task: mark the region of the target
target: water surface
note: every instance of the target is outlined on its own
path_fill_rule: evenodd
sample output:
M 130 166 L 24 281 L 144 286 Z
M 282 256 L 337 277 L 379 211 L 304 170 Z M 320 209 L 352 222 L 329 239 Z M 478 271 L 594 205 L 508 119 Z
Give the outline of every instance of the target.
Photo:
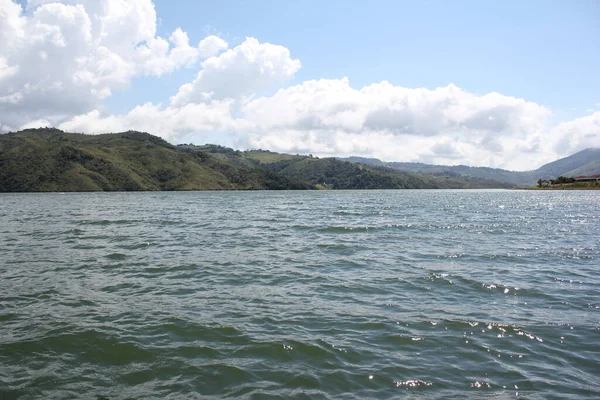
M 0 399 L 135 398 L 309 398 L 322 399 L 490 397 L 495 398 L 600 398 L 600 193 L 591 191 L 404 191 L 379 191 L 0 194 Z

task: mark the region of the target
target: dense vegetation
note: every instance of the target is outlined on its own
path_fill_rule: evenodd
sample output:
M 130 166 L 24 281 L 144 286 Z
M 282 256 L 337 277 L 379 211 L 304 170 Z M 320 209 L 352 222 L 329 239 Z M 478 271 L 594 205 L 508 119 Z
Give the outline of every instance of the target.
M 147 133 L 132 131 L 112 134 L 96 135 L 73 134 L 50 128 L 28 130 L 0 135 L 0 192 L 66 191 L 126 191 L 149 190 L 242 190 L 265 189 L 269 190 L 292 189 L 370 189 L 507 187 L 511 185 L 479 178 L 435 175 L 403 172 L 380 166 L 373 167 L 327 158 L 276 153 L 262 150 L 240 151 L 216 145 L 182 145 L 174 146 L 160 138 Z
M 538 179 L 537 183 L 539 188 L 552 185 L 563 184 L 569 184 L 574 183 L 576 182 L 575 178 L 571 177 L 569 177 L 559 176 L 559 177 L 553 180 Z
M 539 179 L 537 182 L 539 189 L 600 189 L 600 182 L 596 181 L 578 181 L 572 177 L 568 177 L 560 176 L 555 179 L 547 180 L 543 179 Z
M 220 160 L 204 152 L 187 153 L 159 138 L 145 133 L 131 131 L 117 134 L 94 135 L 70 134 L 54 129 L 36 129 L 0 135 L 0 191 L 110 191 L 155 190 L 290 189 L 311 189 L 312 185 L 292 180 L 263 168 L 235 166 Z

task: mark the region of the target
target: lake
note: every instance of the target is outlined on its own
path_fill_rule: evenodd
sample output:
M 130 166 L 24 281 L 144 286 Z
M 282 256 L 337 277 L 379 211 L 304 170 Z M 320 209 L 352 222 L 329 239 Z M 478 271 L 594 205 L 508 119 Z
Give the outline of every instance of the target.
M 600 191 L 395 190 L 385 191 L 73 193 L 0 194 L 0 399 L 137 399 L 254 398 L 258 399 L 475 398 L 582 399 L 600 396 Z

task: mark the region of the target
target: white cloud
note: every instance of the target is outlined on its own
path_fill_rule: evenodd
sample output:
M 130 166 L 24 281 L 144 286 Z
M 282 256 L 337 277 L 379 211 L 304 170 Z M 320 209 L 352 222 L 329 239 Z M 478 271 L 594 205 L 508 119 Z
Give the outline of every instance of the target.
M 256 99 L 245 106 L 244 110 L 250 119 L 263 130 L 285 128 L 297 130 L 314 130 L 327 132 L 338 129 L 353 133 L 384 132 L 396 135 L 431 136 L 446 132 L 458 137 L 482 142 L 486 135 L 523 135 L 542 129 L 550 110 L 535 103 L 495 93 L 477 96 L 452 85 L 431 90 L 422 88 L 414 89 L 391 85 L 387 82 L 376 83 L 358 90 L 351 87 L 348 78 L 338 80 L 307 81 L 299 85 L 280 90 L 273 96 Z
M 558 154 L 570 154 L 584 149 L 590 147 L 600 147 L 600 111 L 593 112 L 593 114 L 570 121 L 561 123 L 554 127 L 549 131 L 548 136 L 552 140 L 553 150 Z
M 199 52 L 201 58 L 208 58 L 216 55 L 222 51 L 228 48 L 227 42 L 217 36 L 211 35 L 201 40 L 198 46 Z
M 169 107 L 163 108 L 159 105 L 148 103 L 136 107 L 128 113 L 123 115 L 111 115 L 103 116 L 96 110 L 72 118 L 62 123 L 57 127 L 63 130 L 73 132 L 99 133 L 135 130 L 151 132 L 171 141 L 175 141 L 180 137 L 188 133 L 214 131 L 233 134 L 244 130 L 246 122 L 242 120 L 237 120 L 231 117 L 232 100 L 213 101 L 199 104 L 190 104 L 180 107 Z
M 225 42 L 215 37 L 209 37 L 195 47 L 190 45 L 187 33 L 178 28 L 166 39 L 156 36 L 157 18 L 152 0 L 29 0 L 25 11 L 13 0 L 0 0 L 0 90 L 0 126 L 13 128 L 38 119 L 54 120 L 91 111 L 100 107 L 102 99 L 109 97 L 114 91 L 128 87 L 133 77 L 139 75 L 159 76 L 196 63 L 204 56 L 216 54 L 228 46 Z
M 13 76 L 18 72 L 19 68 L 18 66 L 9 66 L 5 57 L 0 56 L 0 81 L 9 78 Z
M 243 43 L 217 56 L 212 57 L 201 63 L 202 68 L 193 82 L 181 86 L 177 94 L 171 98 L 172 105 L 180 106 L 185 104 L 203 102 L 209 99 L 239 98 L 240 96 L 249 95 L 271 88 L 292 78 L 302 65 L 299 60 L 291 58 L 289 50 L 285 47 L 268 43 L 260 43 L 256 38 L 247 38 Z
M 50 127 L 53 125 L 48 121 L 43 119 L 40 120 L 32 121 L 23 125 L 18 129 L 20 130 L 37 128 Z
M 171 35 L 168 41 L 160 37 L 148 39 L 143 45 L 138 46 L 135 50 L 135 60 L 137 65 L 140 65 L 146 75 L 160 76 L 173 71 L 183 66 L 190 66 L 196 63 L 200 56 L 201 49 L 190 46 L 188 34 L 178 27 Z

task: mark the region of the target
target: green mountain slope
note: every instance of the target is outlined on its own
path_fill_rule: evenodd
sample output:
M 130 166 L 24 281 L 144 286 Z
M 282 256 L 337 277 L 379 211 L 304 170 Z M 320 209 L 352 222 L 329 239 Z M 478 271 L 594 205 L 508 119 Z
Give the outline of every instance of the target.
M 70 134 L 54 129 L 36 129 L 0 135 L 0 191 L 113 191 L 148 190 L 296 189 L 310 189 L 311 185 L 301 182 L 295 182 L 281 175 L 262 168 L 237 166 L 220 160 L 204 152 L 186 153 L 158 137 L 144 133 L 131 131 L 117 134 L 93 135 Z

